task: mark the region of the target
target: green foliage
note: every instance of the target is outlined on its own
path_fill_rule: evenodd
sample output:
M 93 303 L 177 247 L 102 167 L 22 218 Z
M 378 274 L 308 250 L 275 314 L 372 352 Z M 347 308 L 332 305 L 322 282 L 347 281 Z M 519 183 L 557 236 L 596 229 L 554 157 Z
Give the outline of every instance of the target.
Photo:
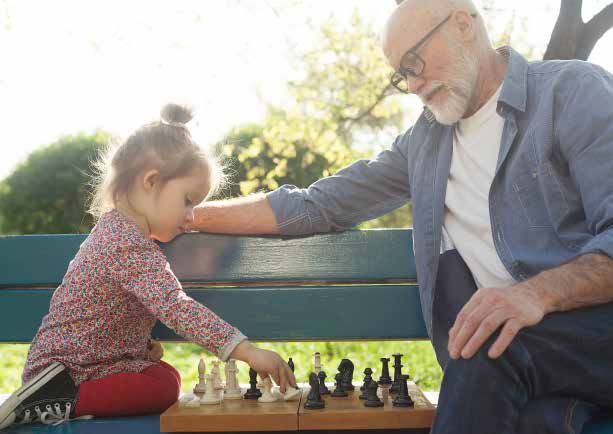
M 0 185 L 0 232 L 7 234 L 58 233 L 79 233 L 88 232 L 93 224 L 92 218 L 85 213 L 88 194 L 87 185 L 91 177 L 90 161 L 94 159 L 97 150 L 108 141 L 108 135 L 102 132 L 91 135 L 64 136 L 54 143 L 36 150 L 7 177 Z
M 354 377 L 355 381 L 361 381 L 364 368 L 368 366 L 380 373 L 380 357 L 387 357 L 396 352 L 406 354 L 403 358 L 404 371 L 424 390 L 439 390 L 442 377 L 442 373 L 437 363 L 430 343 L 422 341 L 418 342 L 391 341 L 389 342 L 300 342 L 256 343 L 258 347 L 269 349 L 277 352 L 286 359 L 291 356 L 296 366 L 295 374 L 298 382 L 307 382 L 308 374 L 312 368 L 312 354 L 318 350 L 322 355 L 322 365 L 329 376 L 328 380 L 332 381 L 331 375 L 336 369 L 342 358 L 349 358 L 354 362 L 355 368 Z M 182 375 L 182 388 L 184 392 L 191 391 L 197 380 L 197 368 L 199 357 L 203 356 L 207 362 L 207 370 L 212 366 L 209 362 L 215 359 L 211 354 L 198 345 L 183 343 L 162 343 L 165 351 L 164 360 L 177 368 Z M 2 344 L 0 350 L 0 394 L 8 394 L 18 388 L 29 345 Z M 249 382 L 247 365 L 239 363 L 239 382 L 245 384 Z
M 306 187 L 322 177 L 329 176 L 359 158 L 367 158 L 367 153 L 356 149 L 355 141 L 370 142 L 370 149 L 382 132 L 391 129 L 396 131 L 400 130 L 404 115 L 397 99 L 389 97 L 396 94 L 389 83 L 390 69 L 383 55 L 376 35 L 371 24 L 365 22 L 356 11 L 346 29 L 331 20 L 324 23 L 312 50 L 297 55 L 295 69 L 302 72 L 301 78 L 287 83 L 292 102 L 285 108 L 269 106 L 267 115 L 262 125 L 250 124 L 233 128 L 217 147 L 232 164 L 230 196 L 244 195 L 263 190 L 273 190 L 284 184 Z M 410 208 L 407 206 L 382 218 L 362 224 L 364 228 L 387 227 L 407 227 L 411 222 Z

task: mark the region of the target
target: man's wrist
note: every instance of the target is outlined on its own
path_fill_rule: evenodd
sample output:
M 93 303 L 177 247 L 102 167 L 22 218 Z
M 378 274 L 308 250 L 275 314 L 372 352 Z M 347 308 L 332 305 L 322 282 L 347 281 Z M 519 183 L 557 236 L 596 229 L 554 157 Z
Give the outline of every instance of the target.
M 550 290 L 550 289 L 540 274 L 519 284 L 523 291 L 531 297 L 536 305 L 541 309 L 544 315 L 559 310 L 559 301 L 556 296 L 556 292 Z

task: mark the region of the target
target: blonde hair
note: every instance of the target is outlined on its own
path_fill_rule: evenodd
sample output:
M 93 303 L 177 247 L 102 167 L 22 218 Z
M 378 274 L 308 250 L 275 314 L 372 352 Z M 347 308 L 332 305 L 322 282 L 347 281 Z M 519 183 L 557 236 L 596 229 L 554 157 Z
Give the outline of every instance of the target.
M 195 169 L 204 169 L 209 179 L 209 188 L 207 198 L 214 194 L 224 183 L 225 177 L 222 165 L 216 157 L 207 153 L 194 141 L 186 124 L 194 117 L 191 108 L 175 104 L 166 104 L 161 111 L 161 119 L 142 126 L 118 146 L 110 143 L 92 163 L 95 175 L 91 182 L 92 190 L 90 205 L 88 211 L 96 220 L 106 212 L 114 208 L 118 197 L 129 193 L 138 177 L 146 171 L 154 169 L 159 172 L 161 185 L 173 179 L 189 176 Z

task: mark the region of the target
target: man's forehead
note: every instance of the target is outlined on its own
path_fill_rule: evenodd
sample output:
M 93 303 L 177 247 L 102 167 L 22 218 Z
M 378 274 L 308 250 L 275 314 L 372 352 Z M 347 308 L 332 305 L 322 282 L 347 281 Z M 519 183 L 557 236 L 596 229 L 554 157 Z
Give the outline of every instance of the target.
M 422 4 L 405 0 L 394 12 L 390 18 L 386 27 L 385 34 L 385 45 L 384 50 L 393 63 L 398 63 L 402 55 L 422 38 L 432 26 L 439 14 L 431 8 L 426 7 Z

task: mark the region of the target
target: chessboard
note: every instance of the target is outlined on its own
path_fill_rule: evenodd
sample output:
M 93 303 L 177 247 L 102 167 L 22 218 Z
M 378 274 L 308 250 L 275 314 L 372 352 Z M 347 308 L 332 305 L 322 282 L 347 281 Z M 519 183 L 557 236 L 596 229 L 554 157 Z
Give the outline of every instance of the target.
M 413 382 L 408 382 L 409 394 L 414 403 L 413 407 L 393 407 L 391 395 L 382 407 L 370 408 L 364 406 L 364 401 L 359 399 L 360 391 L 358 386 L 345 397 L 332 397 L 328 395 L 323 396 L 326 406 L 322 409 L 312 410 L 304 408 L 310 386 L 301 386 L 302 394 L 300 400 L 263 403 L 253 400 L 242 399 L 236 400 L 222 400 L 220 404 L 200 406 L 192 408 L 181 406 L 178 401 L 160 416 L 160 432 L 219 432 L 274 431 L 331 430 L 396 429 L 427 428 L 431 426 L 436 409 Z

